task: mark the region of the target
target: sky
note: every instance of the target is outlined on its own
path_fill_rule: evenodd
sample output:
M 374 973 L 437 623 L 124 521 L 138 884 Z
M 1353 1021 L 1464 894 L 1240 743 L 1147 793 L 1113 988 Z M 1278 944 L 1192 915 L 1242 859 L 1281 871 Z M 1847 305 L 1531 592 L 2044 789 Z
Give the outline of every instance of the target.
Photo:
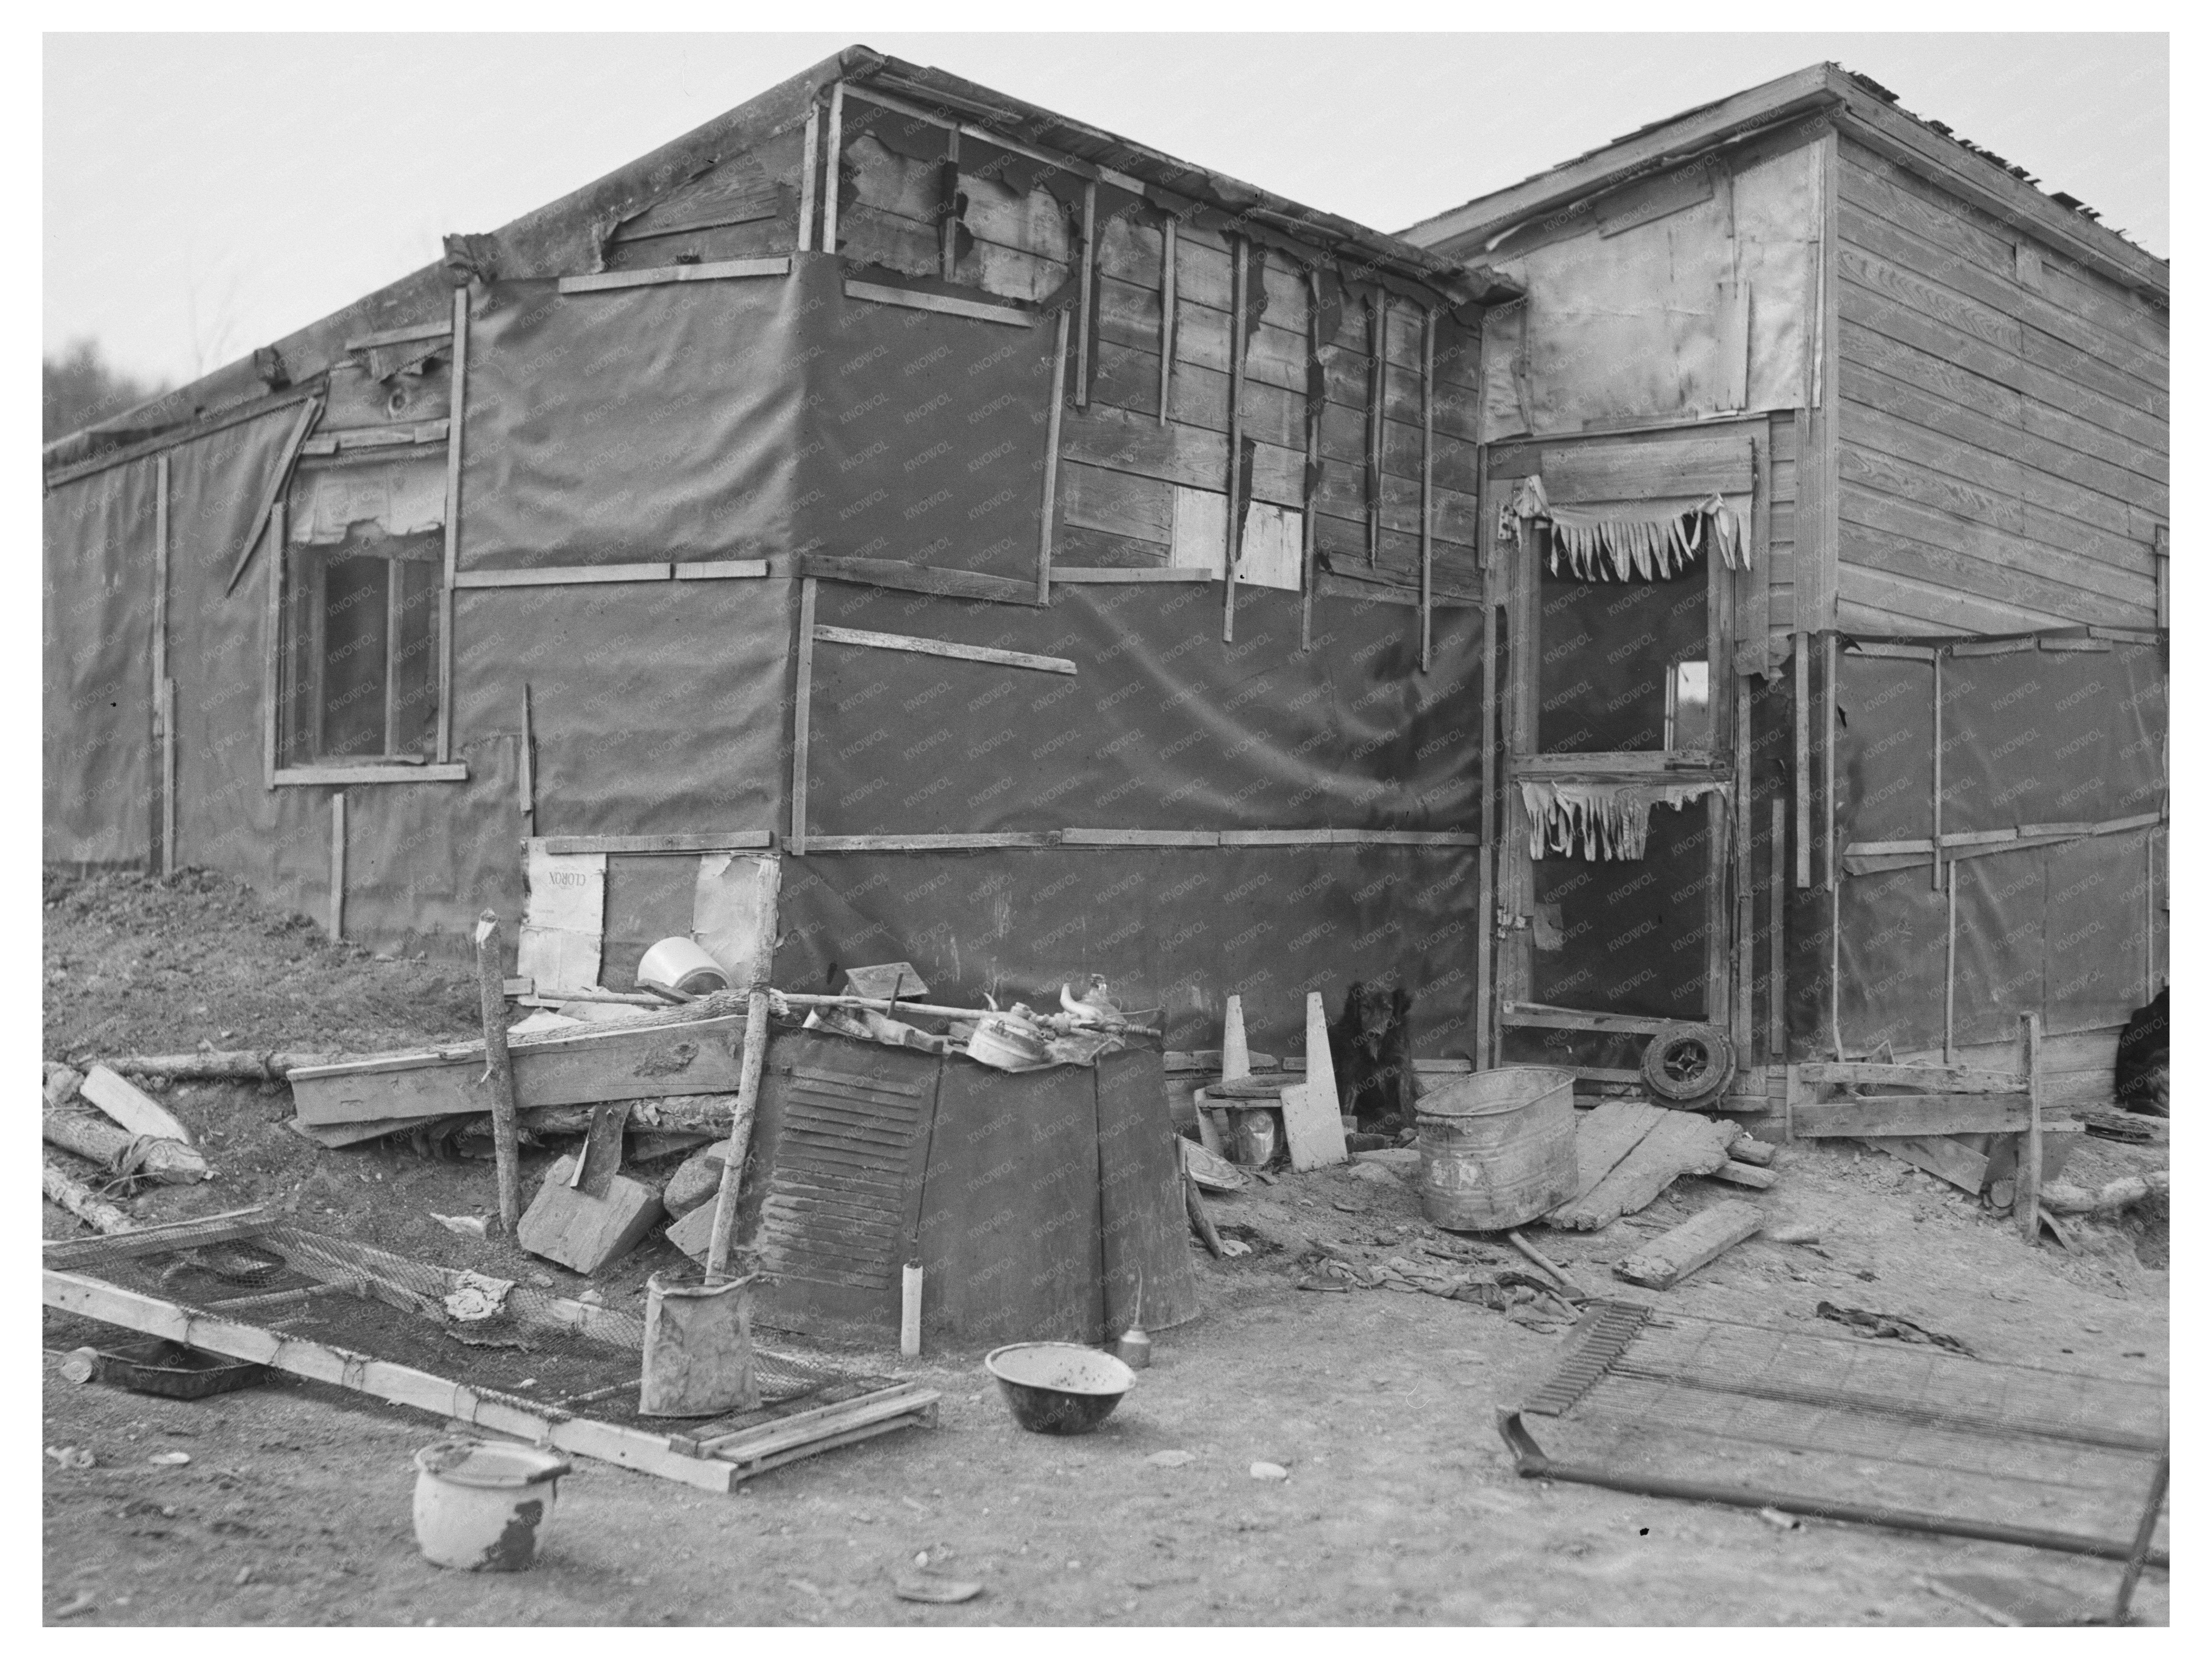
M 1901 100 L 2087 203 L 2154 253 L 2168 252 L 2168 57 L 2163 34 L 921 34 L 853 29 L 836 34 L 47 34 L 43 62 L 43 342 L 47 351 L 89 336 L 125 371 L 187 381 L 439 258 L 443 232 L 488 232 L 614 169 L 854 41 L 949 71 L 1377 228 L 1393 230 L 1528 176 L 1655 120 L 1826 58 L 1874 77 Z

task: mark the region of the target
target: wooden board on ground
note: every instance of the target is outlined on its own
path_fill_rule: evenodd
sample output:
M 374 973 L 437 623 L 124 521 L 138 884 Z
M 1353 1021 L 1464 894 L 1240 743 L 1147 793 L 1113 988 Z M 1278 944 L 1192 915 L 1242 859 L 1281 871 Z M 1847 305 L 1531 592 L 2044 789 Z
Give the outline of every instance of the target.
M 1887 1153 L 1936 1176 L 1970 1194 L 1978 1194 L 1987 1182 L 1990 1161 L 1988 1155 L 1955 1139 L 1940 1136 L 1911 1137 L 1861 1137 L 1863 1144 Z
M 568 1185 L 576 1170 L 576 1155 L 564 1155 L 552 1165 L 517 1229 L 516 1241 L 523 1249 L 582 1273 L 594 1273 L 629 1252 L 665 1213 L 657 1192 L 643 1183 L 619 1174 L 610 1175 L 605 1197 L 593 1197 Z
M 684 1023 L 593 1027 L 510 1046 L 518 1105 L 524 1109 L 690 1094 L 737 1091 L 745 1017 L 737 1014 Z M 360 1124 L 379 1120 L 489 1112 L 490 1103 L 481 1046 L 472 1052 L 426 1054 L 295 1070 L 290 1075 L 297 1119 L 306 1126 Z
M 1577 1181 L 1574 1199 L 1560 1208 L 1563 1212 L 1589 1194 L 1668 1113 L 1663 1109 L 1642 1102 L 1611 1099 L 1602 1101 L 1577 1123 Z
M 1299 1172 L 1346 1162 L 1348 1158 L 1339 1104 L 1334 1091 L 1325 1094 L 1313 1085 L 1301 1084 L 1282 1088 L 1280 1098 L 1285 1139 L 1292 1168 Z
M 182 1124 L 148 1095 L 107 1066 L 95 1064 L 85 1073 L 77 1089 L 80 1096 L 132 1134 L 177 1140 L 191 1146 L 191 1135 Z
M 1615 1275 L 1629 1282 L 1655 1289 L 1668 1290 L 1729 1249 L 1757 1233 L 1763 1224 L 1763 1212 L 1754 1204 L 1732 1199 L 1707 1208 L 1679 1226 L 1647 1243 L 1613 1267 Z
M 784 1419 L 781 1435 L 738 1435 L 728 1450 L 678 1447 L 684 1437 L 605 1423 L 530 1401 L 204 1312 L 82 1275 L 49 1268 L 44 1272 L 44 1304 L 222 1355 L 244 1359 L 528 1441 L 715 1492 L 730 1492 L 744 1480 L 788 1462 L 900 1427 L 933 1425 L 939 1394 L 901 1384 L 844 1402 L 857 1412 L 793 1413 L 811 1419 L 811 1425 Z M 878 1418 L 870 1405 L 884 1395 L 896 1395 L 901 1410 Z
M 1682 1176 L 1709 1174 L 1728 1161 L 1726 1148 L 1739 1133 L 1734 1123 L 1718 1122 L 1693 1113 L 1659 1109 L 1660 1119 L 1591 1191 L 1552 1212 L 1545 1219 L 1549 1225 L 1589 1231 L 1605 1226 L 1623 1215 L 1642 1211 Z
M 2015 1132 L 2028 1127 L 2028 1105 L 2026 1097 L 1990 1094 L 1904 1095 L 1861 1097 L 1831 1102 L 1798 1103 L 1792 1108 L 1791 1127 L 1796 1137 L 1888 1137 Z

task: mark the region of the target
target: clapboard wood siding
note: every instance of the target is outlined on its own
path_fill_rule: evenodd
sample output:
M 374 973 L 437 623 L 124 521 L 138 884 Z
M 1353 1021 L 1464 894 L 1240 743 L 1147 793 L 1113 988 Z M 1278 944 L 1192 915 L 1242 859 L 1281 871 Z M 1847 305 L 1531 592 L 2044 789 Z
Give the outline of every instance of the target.
M 1873 632 L 2001 631 L 2081 623 L 2151 628 L 2157 619 L 2152 535 L 2169 511 L 2169 377 L 2165 314 L 2047 248 L 2021 257 L 2018 234 L 1847 141 L 1840 155 L 1836 228 L 1838 552 L 1837 626 Z

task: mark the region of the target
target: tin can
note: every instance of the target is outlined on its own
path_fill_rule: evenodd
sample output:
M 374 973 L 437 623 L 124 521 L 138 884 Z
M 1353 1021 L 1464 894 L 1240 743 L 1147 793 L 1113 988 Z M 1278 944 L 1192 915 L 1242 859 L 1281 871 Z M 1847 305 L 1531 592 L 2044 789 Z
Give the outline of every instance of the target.
M 1133 1325 L 1115 1340 L 1113 1349 L 1114 1355 L 1133 1370 L 1141 1370 L 1149 1367 L 1152 1345 L 1149 1335 L 1140 1328 Z

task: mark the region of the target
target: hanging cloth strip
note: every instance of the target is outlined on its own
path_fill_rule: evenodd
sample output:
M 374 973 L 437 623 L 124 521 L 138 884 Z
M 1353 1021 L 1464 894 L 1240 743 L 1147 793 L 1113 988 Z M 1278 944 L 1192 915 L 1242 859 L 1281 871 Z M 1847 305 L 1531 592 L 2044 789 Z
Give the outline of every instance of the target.
M 1721 790 L 1723 785 L 1711 780 L 1678 783 L 1568 783 L 1523 779 L 1519 782 L 1530 823 L 1529 856 L 1539 860 L 1553 852 L 1590 860 L 1639 860 L 1645 856 L 1650 809 L 1661 802 L 1678 811 L 1693 799 Z
M 1680 574 L 1710 546 L 1728 569 L 1749 568 L 1750 553 L 1740 515 L 1717 492 L 1682 512 L 1647 520 L 1603 518 L 1552 507 L 1539 475 L 1517 481 L 1510 506 L 1516 519 L 1549 523 L 1552 532 L 1548 568 L 1554 575 L 1570 574 L 1583 580 L 1657 580 Z

